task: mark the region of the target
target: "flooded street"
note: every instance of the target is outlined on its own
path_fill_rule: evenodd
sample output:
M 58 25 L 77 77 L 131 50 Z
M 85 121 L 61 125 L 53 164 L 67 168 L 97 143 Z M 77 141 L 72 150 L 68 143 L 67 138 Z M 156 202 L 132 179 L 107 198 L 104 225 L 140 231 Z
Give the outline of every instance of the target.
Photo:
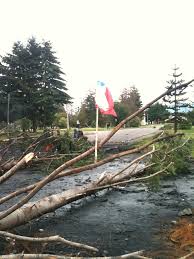
M 167 179 L 161 182 L 161 189 L 157 192 L 153 192 L 149 191 L 147 185 L 140 183 L 132 184 L 124 189 L 113 189 L 100 192 L 95 196 L 88 197 L 65 206 L 52 213 L 43 216 L 39 219 L 35 220 L 24 226 L 18 227 L 17 230 L 20 234 L 31 235 L 37 235 L 41 231 L 43 236 L 58 234 L 69 240 L 80 242 L 95 246 L 100 250 L 99 255 L 117 255 L 138 250 L 145 250 L 147 255 L 151 255 L 154 258 L 178 258 L 180 252 L 177 252 L 173 243 L 169 241 L 168 236 L 169 229 L 172 227 L 172 222 L 177 221 L 179 212 L 186 208 L 194 208 L 194 174 L 190 174 Z M 124 167 L 133 159 L 135 155 L 119 159 L 93 170 L 87 171 L 78 175 L 62 178 L 50 183 L 41 190 L 33 199 L 34 200 L 68 189 L 74 186 L 79 186 L 90 182 L 103 172 L 115 172 Z M 9 193 L 13 188 L 37 181 L 42 176 L 37 172 L 25 170 L 18 173 L 1 186 L 0 194 L 5 193 Z M 54 252 L 60 254 L 76 252 L 77 250 L 64 247 L 63 245 L 57 244 L 48 246 L 44 252 Z M 0 245 L 0 250 L 2 255 L 4 250 L 4 242 L 1 238 Z M 5 209 L 5 205 L 1 205 L 0 210 Z

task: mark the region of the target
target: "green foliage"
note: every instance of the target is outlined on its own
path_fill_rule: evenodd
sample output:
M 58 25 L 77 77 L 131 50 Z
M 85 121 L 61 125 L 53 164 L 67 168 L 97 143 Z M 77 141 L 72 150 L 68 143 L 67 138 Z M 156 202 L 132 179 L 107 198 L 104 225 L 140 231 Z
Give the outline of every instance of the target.
M 185 145 L 184 143 L 185 139 L 181 137 L 175 137 L 177 138 L 172 138 L 167 141 L 160 142 L 156 144 L 156 148 L 158 151 L 153 154 L 151 159 L 150 159 L 149 163 L 155 163 L 152 167 L 148 169 L 148 174 L 152 174 L 161 170 L 168 166 L 172 161 L 173 163 L 166 171 L 166 173 L 159 175 L 155 178 L 155 177 L 151 178 L 150 182 L 150 186 L 153 190 L 154 185 L 160 184 L 159 183 L 161 178 L 163 178 L 167 175 L 173 175 L 183 173 L 188 173 L 189 171 L 189 160 L 191 156 L 191 151 L 192 145 L 191 141 L 188 141 Z
M 4 129 L 7 125 L 5 121 L 1 121 L 3 122 L 0 122 L 0 130 Z
M 142 103 L 140 95 L 138 89 L 134 86 L 133 86 L 129 88 L 130 89 L 124 88 L 120 96 L 120 102 L 127 105 L 128 109 L 128 114 L 131 114 L 138 110 L 142 105 Z
M 107 124 L 111 125 L 109 126 L 114 126 L 121 121 L 127 117 L 128 115 L 133 113 L 139 109 L 142 105 L 141 99 L 138 90 L 135 86 L 132 86 L 132 87 L 128 89 L 124 88 L 120 96 L 120 100 L 114 103 L 114 107 L 118 117 L 116 120 L 113 116 L 107 115 L 103 115 L 99 112 L 99 126 L 102 127 L 106 127 Z M 93 91 L 89 91 L 89 92 L 82 102 L 80 109 L 78 113 L 78 118 L 80 122 L 82 127 L 95 127 L 96 123 L 95 119 L 96 119 L 95 97 L 95 93 Z M 130 127 L 135 127 L 139 126 L 139 123 L 137 119 L 136 119 L 131 123 Z M 129 124 L 125 125 L 129 127 Z M 141 117 L 142 115 L 138 116 Z
M 50 172 L 65 162 L 74 157 L 84 152 L 89 149 L 92 145 L 87 139 L 86 137 L 82 137 L 78 139 L 73 139 L 73 137 L 71 133 L 67 131 L 65 131 L 63 136 L 58 136 L 56 140 L 52 143 L 54 145 L 51 152 L 53 154 L 54 150 L 57 154 L 59 154 L 63 155 L 60 159 L 54 160 L 45 165 L 46 164 L 42 164 L 42 171 L 45 171 L 46 173 Z M 94 156 L 92 153 L 92 155 L 74 164 L 75 168 L 76 167 L 88 164 L 93 162 L 94 160 Z M 101 156 L 102 152 L 99 152 L 99 159 Z M 44 148 L 39 146 L 40 150 Z M 48 143 L 44 143 L 44 147 L 46 144 L 50 144 Z
M 120 122 L 128 116 L 129 112 L 129 110 L 127 104 L 120 102 L 115 102 L 115 110 L 117 114 L 118 118 L 118 122 Z
M 183 130 L 188 130 L 192 128 L 192 123 L 186 120 L 184 121 L 182 121 L 182 122 L 178 124 L 178 129 Z
M 78 114 L 78 118 L 80 122 L 82 127 L 91 127 L 95 126 L 96 115 L 95 98 L 95 92 L 93 91 L 89 91 L 89 92 L 82 102 L 81 107 Z
M 175 66 L 175 67 L 173 70 L 173 72 L 172 79 L 168 81 L 169 85 L 165 88 L 170 89 L 174 89 L 174 90 L 163 98 L 163 101 L 166 102 L 168 109 L 170 109 L 172 111 L 171 116 L 172 114 L 172 118 L 171 120 L 174 124 L 174 132 L 177 132 L 179 122 L 182 121 L 182 117 L 183 113 L 181 111 L 182 108 L 190 107 L 189 106 L 188 102 L 185 102 L 189 99 L 184 97 L 184 96 L 186 93 L 185 89 L 186 89 L 187 86 L 182 86 L 181 88 L 177 89 L 175 88 L 182 85 L 184 81 L 185 80 L 179 78 L 182 76 L 182 73 L 179 73 L 179 68 Z
M 141 122 L 140 118 L 136 117 L 135 118 L 130 121 L 129 121 L 128 125 L 130 126 L 128 127 L 139 127 L 141 123 Z
M 147 112 L 148 118 L 149 121 L 154 122 L 158 122 L 163 121 L 168 118 L 169 114 L 169 111 L 168 111 L 166 106 L 159 103 L 156 103 L 154 104 L 149 108 Z
M 190 111 L 186 114 L 187 119 L 192 123 L 193 126 L 194 124 L 194 109 Z
M 54 115 L 58 109 L 59 106 L 69 102 L 71 97 L 66 93 L 67 89 L 65 85 L 65 81 L 62 76 L 64 75 L 60 67 L 60 63 L 56 57 L 50 42 L 44 42 L 38 43 L 35 38 L 30 38 L 25 46 L 20 41 L 13 44 L 12 53 L 8 54 L 1 58 L 0 65 L 0 92 L 1 96 L 0 109 L 4 109 L 7 102 L 7 96 L 10 92 L 11 100 L 11 113 L 14 108 L 16 112 L 10 114 L 11 121 L 25 117 L 32 121 L 32 126 L 35 131 L 38 126 L 51 126 L 54 119 Z M 5 117 L 3 112 L 1 120 Z
M 32 124 L 31 120 L 28 119 L 24 117 L 25 118 L 22 118 L 19 122 L 20 125 L 22 130 L 25 131 L 30 129 L 32 125 Z
M 164 126 L 162 128 L 162 130 L 172 130 L 173 128 L 173 123 L 168 123 L 164 124 Z
M 62 112 L 61 113 L 57 113 L 55 114 L 54 125 L 60 128 L 66 128 L 67 126 L 67 124 L 66 113 Z

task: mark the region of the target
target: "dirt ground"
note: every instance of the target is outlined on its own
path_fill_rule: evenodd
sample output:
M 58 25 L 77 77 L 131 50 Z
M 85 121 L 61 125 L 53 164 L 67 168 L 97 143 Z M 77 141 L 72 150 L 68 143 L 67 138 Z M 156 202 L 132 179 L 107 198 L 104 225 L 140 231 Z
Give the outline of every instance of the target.
M 169 231 L 179 218 L 177 214 L 185 208 L 192 208 L 194 203 L 194 174 L 190 174 L 172 178 L 161 182 L 161 188 L 157 193 L 149 191 L 147 186 L 143 183 L 137 183 L 129 186 L 124 189 L 118 189 L 103 191 L 94 196 L 82 199 L 59 209 L 56 212 L 45 215 L 38 219 L 16 229 L 18 233 L 27 235 L 44 236 L 58 234 L 69 240 L 85 243 L 97 247 L 100 251 L 98 255 L 117 255 L 139 250 L 145 250 L 145 254 L 150 255 L 154 258 L 176 258 L 182 254 L 188 253 L 185 251 L 180 251 L 169 239 Z M 127 163 L 132 160 L 133 156 L 127 156 L 93 170 L 87 171 L 79 175 L 62 178 L 50 183 L 33 198 L 35 200 L 48 195 L 62 191 L 74 186 L 78 186 L 91 181 L 105 171 L 112 172 L 125 167 Z M 1 186 L 0 194 L 9 192 L 18 186 L 34 182 L 42 177 L 38 172 L 26 170 L 19 173 Z M 60 254 L 69 253 L 77 254 L 77 250 L 68 248 L 58 244 L 54 244 L 42 249 L 43 252 Z M 4 240 L 0 238 L 0 254 L 3 254 L 6 248 Z M 0 207 L 0 210 L 5 209 L 5 205 Z M 87 255 L 84 251 L 80 255 Z M 41 250 L 40 248 L 32 248 L 37 249 Z

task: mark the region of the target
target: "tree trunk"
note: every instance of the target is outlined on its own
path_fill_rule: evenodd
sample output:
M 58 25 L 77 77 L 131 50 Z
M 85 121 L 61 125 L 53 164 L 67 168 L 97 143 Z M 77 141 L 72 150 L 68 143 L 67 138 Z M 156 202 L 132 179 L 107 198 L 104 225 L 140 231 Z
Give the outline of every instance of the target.
M 0 230 L 6 230 L 26 223 L 33 219 L 37 218 L 47 213 L 55 211 L 58 208 L 77 200 L 97 192 L 96 187 L 102 186 L 106 186 L 107 184 L 119 182 L 127 178 L 131 178 L 131 170 L 119 175 L 111 174 L 106 176 L 103 180 L 98 180 L 83 186 L 73 188 L 69 190 L 43 198 L 41 200 L 34 202 L 29 202 L 6 217 L 0 220 Z M 141 169 L 142 172 L 142 166 Z
M 33 119 L 32 122 L 32 129 L 34 133 L 36 132 L 37 128 L 37 124 L 36 119 Z

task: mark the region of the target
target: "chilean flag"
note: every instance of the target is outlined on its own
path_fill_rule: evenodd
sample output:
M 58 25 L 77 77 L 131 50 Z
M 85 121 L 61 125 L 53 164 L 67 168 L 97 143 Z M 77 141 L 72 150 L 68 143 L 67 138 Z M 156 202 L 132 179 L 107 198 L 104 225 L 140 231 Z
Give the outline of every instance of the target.
M 103 82 L 99 81 L 97 82 L 96 97 L 95 99 L 96 103 L 96 107 L 99 108 L 101 113 L 103 114 L 110 115 L 114 115 L 112 116 L 117 117 L 117 115 L 114 109 L 114 103 L 111 94 L 109 90 L 105 85 Z

